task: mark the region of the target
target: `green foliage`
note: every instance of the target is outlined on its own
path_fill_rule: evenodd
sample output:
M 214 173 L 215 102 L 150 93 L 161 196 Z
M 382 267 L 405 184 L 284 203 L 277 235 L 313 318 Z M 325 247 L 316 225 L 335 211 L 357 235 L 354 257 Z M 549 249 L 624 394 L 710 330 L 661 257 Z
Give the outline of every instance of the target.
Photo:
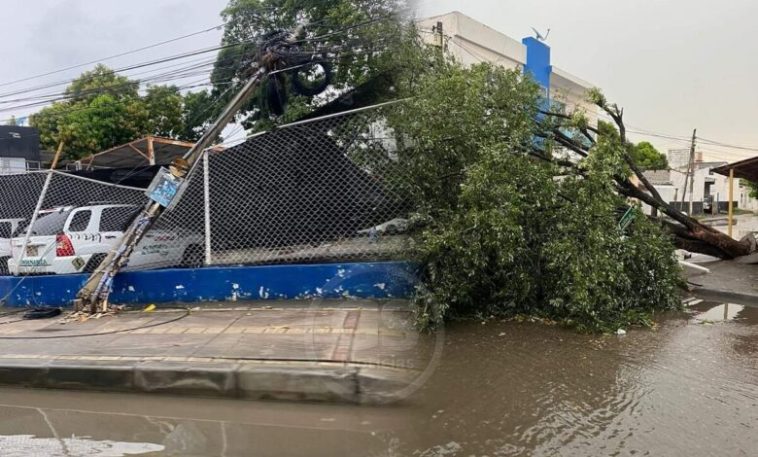
M 239 44 L 222 50 L 219 54 L 211 77 L 215 85 L 214 95 L 228 98 L 249 78 L 257 43 L 265 34 L 279 30 L 291 31 L 303 23 L 308 27 L 303 38 L 303 49 L 313 51 L 326 49 L 338 51 L 332 60 L 334 71 L 332 94 L 360 85 L 375 76 L 394 69 L 408 60 L 399 58 L 396 51 L 410 36 L 399 16 L 406 11 L 406 0 L 230 0 L 222 15 L 226 23 L 222 44 Z M 294 120 L 324 103 L 324 97 L 307 97 L 290 95 L 288 110 L 281 119 L 271 113 L 265 102 L 265 87 L 261 88 L 237 117 L 250 130 L 264 130 L 278 123 Z
M 745 186 L 748 188 L 750 198 L 758 198 L 758 183 L 752 181 L 744 180 L 739 181 Z
M 643 170 L 664 170 L 668 169 L 668 162 L 666 156 L 658 151 L 650 142 L 640 142 L 634 146 L 631 151 L 631 156 L 635 163 Z
M 150 86 L 144 95 L 139 94 L 139 82 L 117 74 L 102 64 L 92 70 L 85 72 L 68 86 L 65 92 L 67 100 L 54 103 L 31 116 L 30 124 L 39 129 L 41 146 L 53 151 L 62 140 L 65 144 L 66 158 L 77 159 L 136 139 L 149 134 L 190 141 L 196 140 L 211 113 L 206 111 L 211 99 L 207 92 L 189 93 L 183 96 L 176 86 Z
M 399 139 L 398 159 L 406 172 L 421 228 L 414 241 L 417 254 L 425 267 L 425 279 L 417 298 L 417 320 L 422 327 L 433 327 L 451 318 L 486 315 L 511 316 L 524 314 L 556 320 L 584 331 L 611 331 L 627 325 L 649 325 L 652 311 L 678 307 L 679 271 L 672 242 L 659 227 L 640 215 L 623 234 L 618 227 L 617 209 L 627 207 L 627 202 L 616 193 L 613 178 L 627 171 L 618 134 L 612 128 L 599 136 L 590 156 L 579 163 L 578 172 L 567 175 L 555 163 L 534 157 L 538 87 L 517 72 L 481 65 L 466 69 L 448 63 L 422 76 L 412 91 L 416 97 L 394 110 L 387 120 Z

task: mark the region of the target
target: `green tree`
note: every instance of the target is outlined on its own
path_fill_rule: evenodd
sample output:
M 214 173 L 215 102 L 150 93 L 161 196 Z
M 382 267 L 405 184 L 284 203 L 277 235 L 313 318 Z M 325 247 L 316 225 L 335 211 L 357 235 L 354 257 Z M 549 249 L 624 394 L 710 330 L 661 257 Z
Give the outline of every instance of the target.
M 399 19 L 407 10 L 405 0 L 231 0 L 222 15 L 226 23 L 222 43 L 230 46 L 219 53 L 212 75 L 212 80 L 215 86 L 214 95 L 226 99 L 250 77 L 251 66 L 260 40 L 272 31 L 282 30 L 289 31 L 301 24 L 306 24 L 307 28 L 300 41 L 302 51 L 315 53 L 330 50 L 328 59 L 333 67 L 333 93 L 354 87 L 379 74 L 389 72 L 401 62 L 393 52 L 408 35 L 402 31 L 407 26 Z M 237 117 L 247 128 L 258 130 L 267 128 L 276 123 L 294 119 L 324 103 L 324 97 L 297 96 L 290 93 L 288 109 L 284 117 L 277 117 L 266 103 L 266 84 Z M 291 77 L 287 76 L 288 80 L 284 86 L 286 91 Z
M 750 198 L 758 198 L 758 183 L 752 181 L 744 180 L 742 181 L 748 189 Z
M 519 73 L 481 64 L 467 69 L 447 63 L 419 76 L 408 94 L 415 97 L 391 110 L 386 121 L 398 139 L 397 159 L 414 204 L 415 251 L 424 268 L 424 286 L 416 301 L 417 319 L 422 326 L 433 326 L 452 318 L 525 315 L 554 320 L 585 331 L 611 331 L 630 325 L 650 325 L 652 311 L 678 307 L 679 272 L 671 239 L 656 225 L 640 215 L 624 233 L 618 226 L 617 210 L 630 205 L 617 191 L 615 177 L 629 172 L 617 134 L 611 130 L 597 137 L 591 153 L 574 167 L 560 165 L 535 145 L 534 135 L 543 131 L 538 123 L 539 91 L 536 85 Z
M 205 90 L 185 94 L 182 115 L 182 131 L 179 137 L 186 141 L 194 142 L 200 139 L 205 130 L 210 124 L 219 104 L 215 102 L 210 92 Z
M 104 65 L 98 65 L 93 70 L 84 72 L 66 88 L 64 100 L 56 102 L 31 116 L 30 125 L 39 129 L 41 146 L 53 151 L 62 140 L 65 144 L 66 158 L 77 159 L 139 138 L 149 134 L 190 141 L 196 140 L 202 133 L 202 128 L 212 113 L 200 109 L 201 104 L 211 104 L 207 92 L 182 94 L 176 86 L 149 86 L 143 95 L 139 93 L 140 82 L 117 74 Z
M 635 145 L 631 152 L 631 157 L 642 170 L 664 170 L 668 169 L 668 162 L 666 156 L 658 151 L 651 143 L 644 141 Z

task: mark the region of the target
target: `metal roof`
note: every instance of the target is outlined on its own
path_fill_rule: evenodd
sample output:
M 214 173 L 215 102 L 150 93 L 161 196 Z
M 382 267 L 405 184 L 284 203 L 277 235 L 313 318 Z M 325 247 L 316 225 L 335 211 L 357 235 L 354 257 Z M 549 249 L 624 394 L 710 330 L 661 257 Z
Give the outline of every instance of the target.
M 758 156 L 733 163 L 726 164 L 722 166 L 712 169 L 713 172 L 726 176 L 729 175 L 730 170 L 734 170 L 734 176 L 738 178 L 746 179 L 754 182 L 758 182 Z
M 79 161 L 83 169 L 112 168 L 120 168 L 170 164 L 174 158 L 183 156 L 194 144 L 167 138 L 152 136 L 148 136 L 83 158 Z

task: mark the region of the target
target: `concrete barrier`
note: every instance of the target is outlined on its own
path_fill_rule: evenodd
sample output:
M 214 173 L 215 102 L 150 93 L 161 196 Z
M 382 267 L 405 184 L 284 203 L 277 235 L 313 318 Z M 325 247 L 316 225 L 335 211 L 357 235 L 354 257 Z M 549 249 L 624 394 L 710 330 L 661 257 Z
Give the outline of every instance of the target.
M 409 298 L 414 290 L 417 266 L 410 262 L 401 261 L 328 264 L 216 267 L 193 269 L 173 269 L 122 273 L 116 277 L 110 302 L 122 304 L 228 302 L 247 300 L 282 300 L 324 298 Z M 74 275 L 32 276 L 19 277 L 7 276 L 0 277 L 0 296 L 4 305 L 12 307 L 41 306 L 70 306 L 77 292 L 87 279 L 87 275 Z

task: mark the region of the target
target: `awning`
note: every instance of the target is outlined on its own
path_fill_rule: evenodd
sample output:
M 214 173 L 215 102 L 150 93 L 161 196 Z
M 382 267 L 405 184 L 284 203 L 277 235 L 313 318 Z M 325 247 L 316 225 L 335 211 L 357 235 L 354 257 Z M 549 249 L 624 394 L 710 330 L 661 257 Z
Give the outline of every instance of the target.
M 732 163 L 711 169 L 714 172 L 725 176 L 729 176 L 730 170 L 734 170 L 734 177 L 744 179 L 755 182 L 758 182 L 758 156 L 755 157 Z

